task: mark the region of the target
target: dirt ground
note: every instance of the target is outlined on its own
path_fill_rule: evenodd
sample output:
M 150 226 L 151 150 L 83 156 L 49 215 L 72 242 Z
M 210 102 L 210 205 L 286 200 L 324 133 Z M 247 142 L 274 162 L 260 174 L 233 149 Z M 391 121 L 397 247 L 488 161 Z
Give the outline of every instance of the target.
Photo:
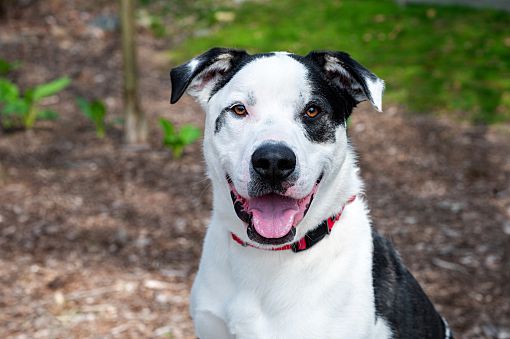
M 0 135 L 0 338 L 148 338 L 153 337 L 194 338 L 191 321 L 187 312 L 189 291 L 198 263 L 202 240 L 209 217 L 211 202 L 209 183 L 205 178 L 200 143 L 189 147 L 180 161 L 172 160 L 170 153 L 162 147 L 157 118 L 164 116 L 178 123 L 203 124 L 203 115 L 189 97 L 173 107 L 169 105 L 168 62 L 163 51 L 170 46 L 144 32 L 139 34 L 140 86 L 143 106 L 150 119 L 150 142 L 147 148 L 135 149 L 123 146 L 121 127 L 111 126 L 104 141 L 97 139 L 92 127 L 76 108 L 73 97 L 102 98 L 107 103 L 112 121 L 121 114 L 119 34 L 104 27 L 114 11 L 105 0 L 100 8 L 81 1 L 38 1 L 28 7 L 10 12 L 0 20 L 0 57 L 22 61 L 22 67 L 10 77 L 27 86 L 68 74 L 73 78 L 73 86 L 58 96 L 45 101 L 61 113 L 59 121 L 39 123 L 33 131 Z M 356 147 L 375 226 L 395 243 L 406 263 L 453 328 L 458 338 L 510 338 L 510 134 L 508 126 L 493 128 L 463 125 L 449 120 L 409 115 L 397 107 L 388 107 L 381 115 L 362 105 L 356 112 L 349 132 Z

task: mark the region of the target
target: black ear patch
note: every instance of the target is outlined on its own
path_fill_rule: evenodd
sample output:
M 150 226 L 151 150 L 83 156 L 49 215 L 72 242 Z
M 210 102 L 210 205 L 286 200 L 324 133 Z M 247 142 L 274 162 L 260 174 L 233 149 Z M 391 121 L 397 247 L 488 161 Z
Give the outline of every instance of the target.
M 379 78 L 344 52 L 326 51 L 311 51 L 305 58 L 310 60 L 320 67 L 326 79 L 334 86 L 349 93 L 358 103 L 367 100 L 371 102 L 378 111 L 382 111 L 382 94 L 384 90 L 384 81 Z
M 172 69 L 170 74 L 172 89 L 171 98 L 170 102 L 173 104 L 177 102 L 187 89 L 193 95 L 198 97 L 205 90 L 211 91 L 215 83 L 220 79 L 235 65 L 249 55 L 243 50 L 223 48 L 213 48 L 208 51 L 184 64 Z

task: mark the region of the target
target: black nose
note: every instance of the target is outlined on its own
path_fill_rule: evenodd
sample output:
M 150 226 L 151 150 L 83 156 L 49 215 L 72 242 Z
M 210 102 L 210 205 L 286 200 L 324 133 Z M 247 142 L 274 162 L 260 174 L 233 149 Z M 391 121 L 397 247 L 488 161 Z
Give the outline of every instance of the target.
M 296 165 L 296 157 L 293 151 L 288 147 L 282 144 L 276 143 L 269 143 L 261 146 L 253 153 L 251 161 L 254 169 L 263 179 L 272 183 L 279 183 L 284 179 L 294 172 Z

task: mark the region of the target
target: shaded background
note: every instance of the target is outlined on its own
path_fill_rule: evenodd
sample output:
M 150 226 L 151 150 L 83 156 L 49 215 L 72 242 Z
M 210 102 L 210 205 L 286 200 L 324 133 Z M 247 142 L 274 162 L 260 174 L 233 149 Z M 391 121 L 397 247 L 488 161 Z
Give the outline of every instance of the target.
M 209 184 L 205 178 L 200 143 L 189 145 L 181 159 L 175 159 L 163 145 L 158 119 L 163 116 L 180 126 L 188 122 L 202 127 L 204 115 L 188 96 L 172 107 L 168 103 L 170 91 L 168 69 L 215 45 L 245 48 L 252 52 L 278 50 L 306 53 L 312 49 L 344 49 L 386 81 L 385 113 L 379 114 L 363 103 L 353 115 L 349 132 L 358 153 L 375 227 L 392 240 L 408 266 L 460 338 L 510 338 L 510 127 L 510 15 L 506 11 L 383 1 L 247 1 L 203 0 L 192 2 L 147 0 L 138 2 L 137 13 L 140 98 L 149 122 L 149 143 L 143 148 L 126 147 L 122 137 L 122 81 L 118 5 L 114 1 L 10 0 L 1 2 L 0 37 L 0 58 L 21 64 L 5 76 L 23 89 L 67 74 L 73 80 L 70 87 L 42 103 L 60 112 L 59 120 L 38 122 L 34 130 L 0 134 L 0 336 L 25 338 L 72 337 L 148 337 L 193 338 L 192 324 L 187 312 L 189 291 L 197 266 L 211 205 Z M 97 139 L 93 126 L 76 107 L 75 96 L 102 99 L 108 108 L 106 139 Z

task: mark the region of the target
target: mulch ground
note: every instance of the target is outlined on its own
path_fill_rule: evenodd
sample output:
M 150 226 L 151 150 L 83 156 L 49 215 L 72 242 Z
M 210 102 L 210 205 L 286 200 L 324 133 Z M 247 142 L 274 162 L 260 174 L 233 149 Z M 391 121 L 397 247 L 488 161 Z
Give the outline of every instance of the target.
M 72 86 L 57 97 L 49 98 L 45 103 L 62 113 L 59 121 L 38 123 L 34 131 L 0 134 L 0 337 L 37 338 L 131 338 L 167 336 L 174 338 L 193 338 L 192 324 L 187 311 L 189 291 L 198 263 L 202 240 L 210 213 L 211 193 L 205 176 L 200 144 L 191 145 L 180 160 L 173 160 L 169 152 L 162 147 L 157 118 L 165 117 L 177 123 L 203 124 L 203 114 L 188 97 L 174 107 L 169 105 L 168 63 L 163 51 L 170 46 L 142 31 L 139 35 L 140 90 L 144 109 L 149 117 L 151 134 L 148 147 L 136 150 L 123 145 L 121 127 L 110 125 L 106 139 L 97 139 L 92 126 L 78 111 L 74 103 L 75 96 L 104 99 L 108 106 L 111 121 L 120 116 L 122 108 L 119 41 L 118 33 L 96 24 L 116 11 L 105 1 L 94 7 L 83 1 L 31 1 L 29 6 L 11 11 L 0 20 L 0 58 L 22 61 L 22 67 L 10 76 L 26 87 L 67 74 L 73 78 Z M 395 243 L 406 263 L 460 338 L 510 338 L 510 135 L 507 127 L 490 128 L 464 125 L 448 120 L 404 114 L 402 109 L 390 106 L 382 115 L 362 106 L 355 113 L 349 134 L 360 155 L 359 159 L 375 226 Z

